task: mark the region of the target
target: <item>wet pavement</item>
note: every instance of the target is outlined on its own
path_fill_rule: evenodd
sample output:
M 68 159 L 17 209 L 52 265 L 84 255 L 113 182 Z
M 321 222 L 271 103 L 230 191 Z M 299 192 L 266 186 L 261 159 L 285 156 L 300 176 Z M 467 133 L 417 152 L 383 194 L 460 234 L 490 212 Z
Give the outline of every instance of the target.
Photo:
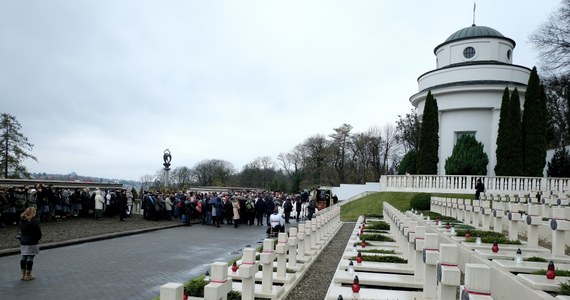
M 178 227 L 111 239 L 102 240 L 75 245 L 43 250 L 35 257 L 33 272 L 37 279 L 27 282 L 19 280 L 21 274 L 19 265 L 20 255 L 0 256 L 0 299 L 142 299 L 149 300 L 159 295 L 160 286 L 169 282 L 183 282 L 207 271 L 211 263 L 218 261 L 227 261 L 241 255 L 241 250 L 246 247 L 257 247 L 265 237 L 265 226 L 247 226 L 243 225 L 236 229 L 229 225 L 224 225 L 220 228 L 200 225 L 194 225 L 190 227 Z

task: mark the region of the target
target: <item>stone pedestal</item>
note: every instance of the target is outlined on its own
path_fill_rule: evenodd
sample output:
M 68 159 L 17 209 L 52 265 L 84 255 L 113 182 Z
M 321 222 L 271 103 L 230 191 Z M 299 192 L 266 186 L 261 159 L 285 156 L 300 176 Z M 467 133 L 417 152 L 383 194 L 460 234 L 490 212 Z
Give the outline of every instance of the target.
M 298 261 L 303 262 L 308 262 L 308 260 L 306 256 L 305 255 L 305 224 L 299 224 L 298 227 L 298 231 L 297 236 L 298 240 L 297 247 L 298 247 L 297 256 Z
M 550 226 L 552 231 L 552 256 L 565 256 L 565 245 L 567 233 L 570 229 L 570 223 L 568 220 L 568 208 L 557 207 L 552 209 L 552 218 L 550 222 Z
M 263 242 L 263 250 L 260 256 L 260 263 L 262 266 L 262 292 L 267 293 L 271 293 L 273 288 L 273 262 L 275 259 L 276 255 L 273 249 L 273 239 L 265 239 Z
M 293 228 L 295 227 L 289 229 L 289 236 L 287 244 L 288 244 L 288 267 L 293 270 L 298 271 L 302 270 L 301 269 L 300 267 L 297 263 L 297 256 L 298 252 L 297 245 L 298 244 L 297 237 L 297 228 Z
M 227 263 L 220 262 L 216 262 L 211 265 L 210 278 L 210 283 L 204 287 L 204 300 L 213 300 L 226 299 L 228 294 L 232 288 L 232 279 L 228 278 L 227 269 Z
M 528 214 L 525 221 L 528 226 L 527 233 L 527 246 L 530 248 L 534 248 L 538 247 L 539 235 L 539 227 L 542 222 L 542 217 L 540 214 L 541 209 L 540 206 L 531 204 L 528 208 Z
M 286 258 L 288 247 L 287 242 L 288 244 L 288 238 L 286 233 L 279 233 L 278 238 L 278 243 L 275 248 L 275 252 L 277 255 L 277 277 L 281 280 L 286 280 L 286 262 L 287 264 Z
M 491 213 L 492 213 L 490 201 L 481 201 L 481 211 L 482 221 L 481 223 L 482 229 L 487 231 L 490 230 L 491 222 Z
M 160 299 L 167 300 L 182 300 L 183 298 L 184 288 L 183 284 L 179 283 L 168 283 L 166 284 L 161 286 L 160 289 Z
M 491 299 L 491 291 L 490 286 L 491 274 L 490 267 L 486 265 L 480 264 L 474 264 L 467 263 L 465 266 L 465 284 L 460 287 L 460 299 Z
M 457 265 L 458 263 L 458 249 L 456 245 L 452 244 L 440 244 L 439 261 L 437 268 L 438 292 L 438 299 L 442 300 L 455 299 L 458 286 L 460 285 L 460 278 L 461 272 Z
M 436 269 L 437 263 L 439 259 L 439 248 L 438 235 L 433 233 L 425 233 L 425 245 L 423 250 L 424 274 L 424 284 L 423 291 L 424 299 L 433 299 L 437 297 L 437 282 Z
M 519 212 L 511 210 L 507 214 L 509 222 L 508 231 L 508 238 L 511 240 L 518 240 L 519 221 L 521 220 L 521 215 Z
M 417 225 L 417 221 L 410 221 L 409 224 L 409 229 L 407 233 L 406 241 L 408 257 L 408 263 L 412 266 L 416 265 L 415 264 L 415 248 L 414 244 L 415 240 L 415 232 Z
M 505 210 L 504 203 L 500 202 L 494 202 L 493 204 L 494 208 L 492 213 L 493 215 L 493 231 L 497 232 L 502 234 L 503 228 L 503 219 L 505 212 Z
M 425 226 L 416 226 L 415 239 L 415 255 L 414 260 L 415 258 L 414 269 L 414 277 L 418 279 L 423 279 L 424 277 L 423 255 L 423 251 L 425 243 Z
M 254 300 L 255 296 L 255 275 L 258 270 L 258 264 L 255 259 L 256 257 L 256 252 L 255 248 L 245 248 L 243 251 L 242 260 L 242 264 L 238 270 L 238 274 L 242 281 L 242 289 L 241 293 L 244 300 Z

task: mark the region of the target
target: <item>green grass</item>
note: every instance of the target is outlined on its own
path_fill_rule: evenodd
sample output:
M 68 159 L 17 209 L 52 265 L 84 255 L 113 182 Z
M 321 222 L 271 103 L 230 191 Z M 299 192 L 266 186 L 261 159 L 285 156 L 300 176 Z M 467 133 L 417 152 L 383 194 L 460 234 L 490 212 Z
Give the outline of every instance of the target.
M 362 234 L 360 237 L 361 240 L 370 241 L 391 242 L 394 242 L 394 239 L 391 238 L 381 234 Z
M 548 262 L 548 260 L 541 257 L 533 256 L 531 257 L 526 259 L 523 261 L 534 262 Z
M 387 254 L 393 254 L 397 253 L 393 250 L 377 249 L 363 249 L 359 251 L 363 253 L 370 253 Z
M 399 210 L 404 211 L 410 210 L 410 198 L 419 193 L 393 192 L 378 192 L 347 203 L 341 207 L 341 217 L 342 221 L 354 222 L 361 216 L 383 215 L 383 202 L 385 201 L 389 203 Z M 474 196 L 470 194 L 442 194 L 439 193 L 430 195 L 434 196 L 470 199 Z
M 375 262 L 394 263 L 399 263 L 403 264 L 407 263 L 407 260 L 397 256 L 387 256 L 367 255 L 362 255 L 363 261 Z M 356 257 L 351 257 L 352 261 L 356 261 Z
M 565 283 L 563 282 L 561 282 L 560 287 L 560 291 L 559 289 L 558 295 L 570 295 L 570 281 L 569 281 Z
M 560 270 L 556 269 L 555 274 L 556 272 L 556 276 L 565 277 L 570 277 L 570 271 L 568 270 Z M 537 271 L 536 271 L 531 274 L 535 275 L 546 275 L 547 270 L 545 269 Z
M 374 222 L 366 223 L 365 230 L 384 230 L 382 231 L 388 230 L 390 229 L 390 225 L 387 223 L 383 221 L 376 221 Z

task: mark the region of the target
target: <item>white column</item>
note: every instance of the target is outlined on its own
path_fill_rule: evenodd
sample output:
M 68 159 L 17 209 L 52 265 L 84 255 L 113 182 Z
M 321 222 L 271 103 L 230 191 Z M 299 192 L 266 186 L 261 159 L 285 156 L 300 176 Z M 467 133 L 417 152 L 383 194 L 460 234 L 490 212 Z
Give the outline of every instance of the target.
M 231 291 L 232 287 L 232 279 L 228 278 L 227 269 L 227 263 L 221 262 L 216 262 L 211 265 L 211 276 L 210 283 L 204 287 L 204 300 L 212 300 L 227 299 L 227 294 Z
M 168 283 L 166 284 L 161 286 L 160 289 L 160 299 L 165 300 L 182 300 L 183 298 L 184 289 L 184 285 L 180 283 Z
M 296 269 L 298 268 L 297 263 L 297 255 L 298 251 L 297 246 L 297 228 L 293 228 L 295 227 L 289 229 L 289 235 L 288 244 L 289 248 L 288 259 L 289 267 L 292 269 Z
M 287 242 L 288 244 L 288 238 L 286 233 L 279 233 L 278 238 L 278 243 L 275 248 L 275 251 L 277 255 L 277 278 L 285 280 L 286 278 L 286 256 L 288 247 Z
M 466 263 L 465 266 L 465 276 L 464 280 L 465 284 L 460 287 L 460 294 L 459 299 L 491 299 L 491 276 L 490 267 L 486 265 L 482 264 L 476 264 Z
M 241 292 L 243 300 L 254 300 L 255 296 L 255 275 L 258 270 L 258 264 L 255 259 L 256 257 L 256 252 L 255 248 L 244 248 L 243 251 L 242 260 L 242 264 L 238 270 L 238 274 L 242 281 L 242 292 Z
M 273 262 L 275 259 L 275 253 L 273 250 L 273 239 L 265 239 L 263 242 L 263 251 L 260 255 L 260 262 L 262 266 L 262 291 L 265 293 L 272 293 L 273 283 Z
M 415 239 L 415 258 L 414 256 L 415 261 L 414 266 L 415 266 L 414 273 L 414 277 L 418 279 L 423 279 L 424 277 L 423 251 L 425 243 L 425 226 L 416 226 Z
M 460 277 L 461 273 L 457 265 L 458 263 L 458 249 L 456 244 L 440 244 L 439 261 L 437 268 L 440 269 L 437 271 L 438 277 L 438 299 L 443 300 L 456 299 L 457 288 L 460 284 Z
M 437 297 L 437 284 L 436 269 L 437 263 L 439 259 L 439 248 L 438 235 L 434 233 L 426 233 L 425 236 L 424 259 L 424 284 L 423 291 L 424 299 L 431 299 Z

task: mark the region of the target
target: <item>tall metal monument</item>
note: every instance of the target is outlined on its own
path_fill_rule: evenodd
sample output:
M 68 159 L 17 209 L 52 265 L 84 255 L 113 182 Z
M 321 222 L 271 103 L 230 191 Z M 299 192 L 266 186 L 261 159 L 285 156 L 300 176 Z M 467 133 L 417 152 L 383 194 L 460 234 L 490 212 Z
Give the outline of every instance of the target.
M 166 188 L 167 187 L 169 183 L 169 175 L 170 167 L 172 158 L 171 153 L 169 149 L 165 149 L 167 150 L 164 150 L 163 158 L 164 162 L 163 164 L 165 173 L 165 180 L 164 184 Z

